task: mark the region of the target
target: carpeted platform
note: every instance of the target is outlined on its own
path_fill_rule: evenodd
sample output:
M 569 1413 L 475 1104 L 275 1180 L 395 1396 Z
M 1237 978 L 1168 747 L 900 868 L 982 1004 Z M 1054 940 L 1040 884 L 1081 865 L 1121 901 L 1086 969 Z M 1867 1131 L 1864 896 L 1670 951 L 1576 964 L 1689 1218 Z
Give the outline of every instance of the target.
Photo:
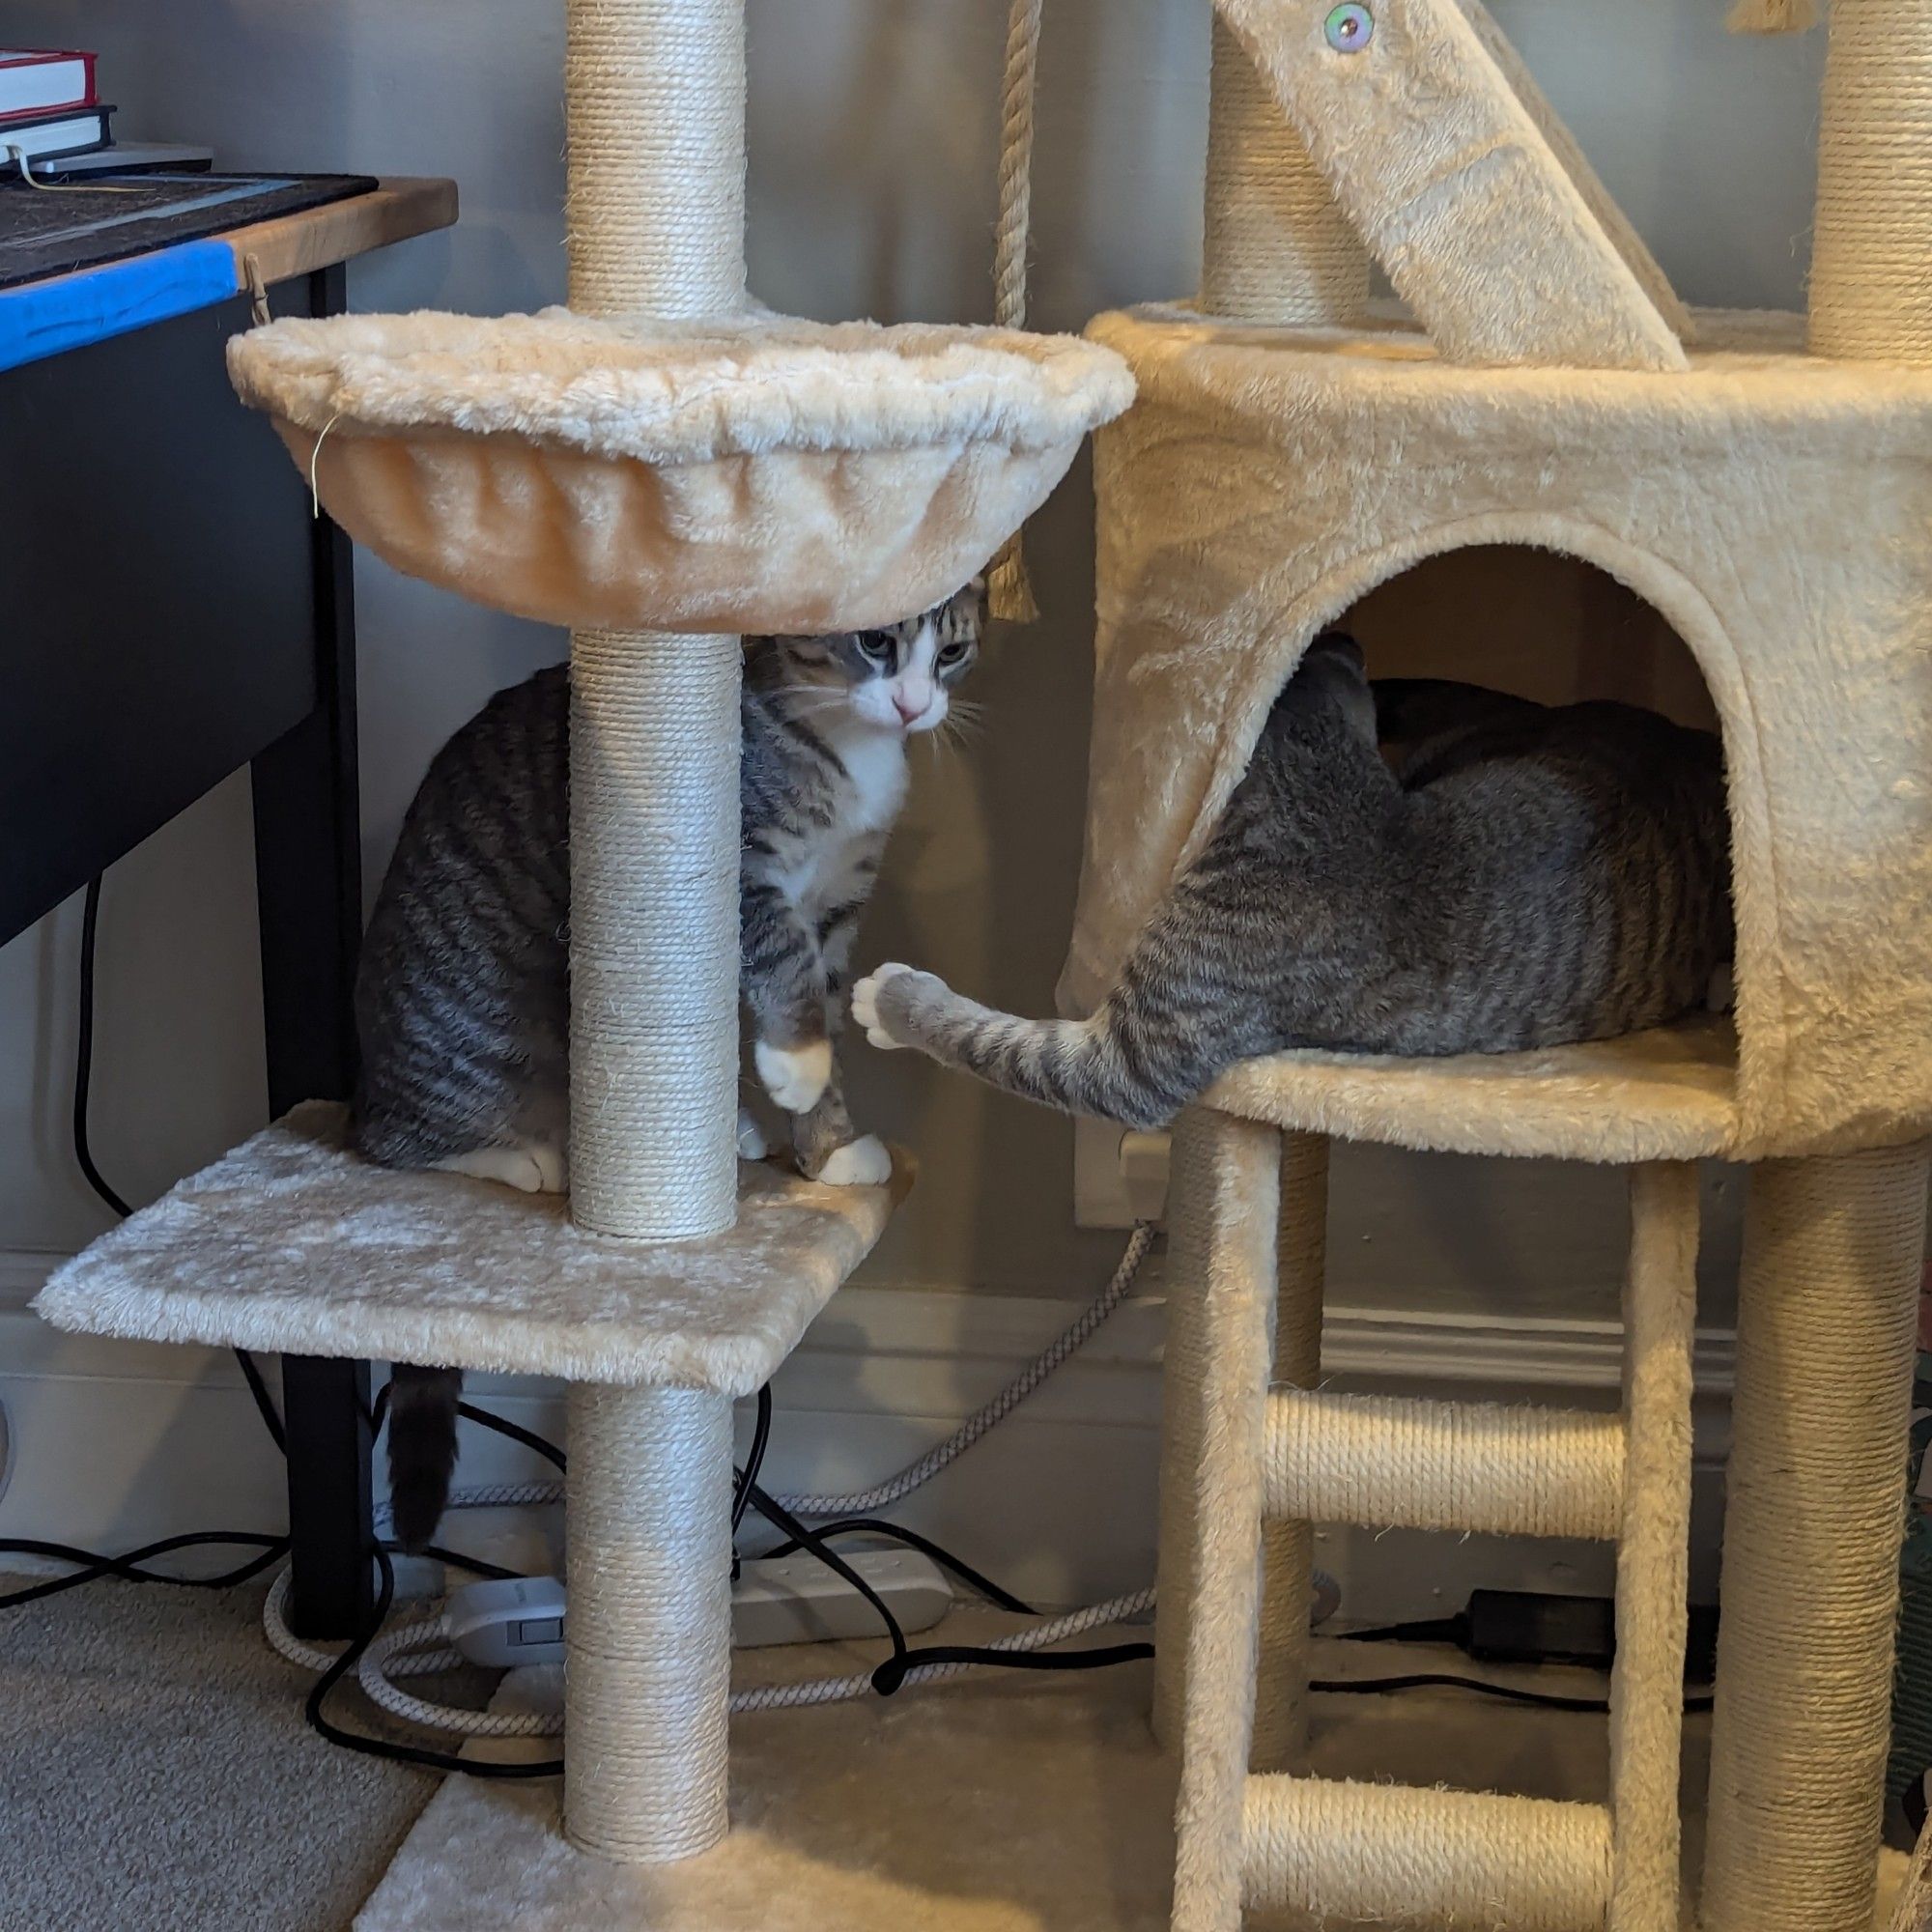
M 52 1932 L 343 1932 L 437 1786 L 434 1776 L 340 1751 L 306 1730 L 300 1711 L 307 1679 L 269 1649 L 260 1633 L 261 1585 L 210 1593 L 104 1581 L 0 1614 L 0 1925 Z

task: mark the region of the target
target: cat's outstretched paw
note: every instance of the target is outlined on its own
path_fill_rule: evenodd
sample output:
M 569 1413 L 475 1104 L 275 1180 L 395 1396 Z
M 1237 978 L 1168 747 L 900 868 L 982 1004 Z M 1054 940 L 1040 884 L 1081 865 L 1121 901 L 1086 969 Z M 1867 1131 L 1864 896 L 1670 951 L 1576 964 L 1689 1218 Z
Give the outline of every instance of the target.
M 882 1184 L 892 1178 L 892 1160 L 889 1151 L 876 1136 L 867 1134 L 833 1151 L 813 1178 L 826 1184 L 850 1186 Z
M 851 996 L 851 1010 L 856 1023 L 864 1029 L 871 1045 L 882 1050 L 894 1050 L 909 1043 L 890 1032 L 882 1006 L 882 994 L 892 980 L 914 974 L 917 970 L 899 962 L 886 962 L 854 983 Z
M 737 1118 L 736 1142 L 738 1158 L 749 1161 L 762 1161 L 769 1152 L 769 1144 L 763 1129 L 749 1109 L 740 1107 Z
M 792 1049 L 758 1041 L 754 1049 L 754 1062 L 758 1076 L 775 1104 L 787 1113 L 795 1115 L 809 1113 L 825 1094 L 834 1067 L 831 1042 L 822 1038 Z

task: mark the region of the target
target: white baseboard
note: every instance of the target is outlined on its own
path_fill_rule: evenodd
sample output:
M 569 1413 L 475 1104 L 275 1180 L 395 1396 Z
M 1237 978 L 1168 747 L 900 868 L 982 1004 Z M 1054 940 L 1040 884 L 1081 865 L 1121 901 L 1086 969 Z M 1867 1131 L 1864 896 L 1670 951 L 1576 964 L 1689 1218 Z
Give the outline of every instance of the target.
M 280 1529 L 282 1473 L 234 1361 L 223 1351 L 58 1335 L 25 1306 L 58 1257 L 0 1251 L 0 1401 L 9 1415 L 13 1468 L 0 1497 L 0 1538 L 35 1537 L 106 1550 L 201 1527 Z M 1000 1428 L 893 1514 L 1040 1605 L 1070 1605 L 1139 1587 L 1151 1577 L 1163 1305 L 1151 1295 L 1131 1299 L 1087 1348 Z M 873 1287 L 841 1292 L 774 1383 L 777 1421 L 764 1484 L 775 1492 L 837 1492 L 877 1482 L 944 1439 L 1072 1320 L 1078 1304 L 1053 1299 Z M 1616 1324 L 1580 1321 L 1490 1321 L 1475 1318 L 1341 1308 L 1328 1316 L 1323 1359 L 1336 1384 L 1504 1401 L 1614 1405 L 1622 1352 Z M 1350 1612 L 1378 1620 L 1457 1608 L 1471 1586 L 1607 1590 L 1611 1552 L 1596 1546 L 1325 1529 L 1320 1561 L 1342 1580 Z M 1700 1337 L 1695 1583 L 1706 1594 L 1714 1583 L 1731 1336 Z M 448 1541 L 526 1568 L 554 1561 L 555 1512 L 468 1512 L 451 1526 Z M 475 1376 L 469 1389 L 476 1402 L 552 1437 L 563 1430 L 562 1386 L 535 1378 Z M 460 1484 L 540 1479 L 549 1467 L 505 1439 L 466 1425 Z

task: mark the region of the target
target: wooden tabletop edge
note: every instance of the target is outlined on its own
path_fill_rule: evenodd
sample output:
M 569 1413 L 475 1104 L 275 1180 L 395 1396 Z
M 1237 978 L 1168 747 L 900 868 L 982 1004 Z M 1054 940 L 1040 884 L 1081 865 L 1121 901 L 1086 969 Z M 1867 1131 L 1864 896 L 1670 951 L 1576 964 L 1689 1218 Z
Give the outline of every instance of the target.
M 382 247 L 452 225 L 459 216 L 456 182 L 446 178 L 383 178 L 373 191 L 222 233 L 219 238 L 233 249 L 238 267 L 238 286 L 247 286 L 247 262 L 252 256 L 265 283 L 270 284 L 329 267 Z

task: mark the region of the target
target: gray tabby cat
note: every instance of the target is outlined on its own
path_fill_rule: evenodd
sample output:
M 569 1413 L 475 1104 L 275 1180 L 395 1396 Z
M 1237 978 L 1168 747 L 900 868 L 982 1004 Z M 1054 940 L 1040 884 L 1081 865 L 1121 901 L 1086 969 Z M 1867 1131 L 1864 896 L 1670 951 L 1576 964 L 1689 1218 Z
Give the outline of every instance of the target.
M 568 672 L 558 666 L 497 695 L 438 753 L 409 810 L 364 942 L 355 995 L 362 1064 L 352 1116 L 355 1147 L 384 1166 L 444 1169 L 540 1192 L 568 1187 Z M 978 651 L 985 600 L 979 580 L 937 608 L 895 626 L 854 634 L 747 639 L 742 701 L 741 992 L 761 1084 L 793 1120 L 793 1151 L 804 1173 L 831 1184 L 885 1180 L 891 1158 L 875 1136 L 856 1134 L 837 1080 L 834 1050 L 852 942 L 907 786 L 907 738 L 941 726 Z M 389 1391 L 389 1458 L 396 1534 L 409 1548 L 427 1542 L 443 1508 L 455 1457 L 460 1371 L 398 1366 Z M 766 1151 L 756 1127 L 741 1114 L 740 1151 L 754 1159 Z
M 1151 919 L 1101 1009 L 1088 1020 L 1031 1021 L 988 1010 L 905 965 L 886 964 L 856 985 L 852 1009 L 876 1046 L 916 1048 L 1023 1097 L 1148 1128 L 1163 1123 L 1237 1061 L 1298 1046 L 1420 1056 L 1523 1049 L 1609 1037 L 1667 1021 L 1705 1002 L 1733 951 L 1724 781 L 1719 741 L 1634 707 L 1600 701 L 1551 709 L 1473 687 L 1421 679 L 1370 685 L 1354 642 L 1332 633 L 1317 640 L 1272 708 L 1250 764 L 1208 843 Z

